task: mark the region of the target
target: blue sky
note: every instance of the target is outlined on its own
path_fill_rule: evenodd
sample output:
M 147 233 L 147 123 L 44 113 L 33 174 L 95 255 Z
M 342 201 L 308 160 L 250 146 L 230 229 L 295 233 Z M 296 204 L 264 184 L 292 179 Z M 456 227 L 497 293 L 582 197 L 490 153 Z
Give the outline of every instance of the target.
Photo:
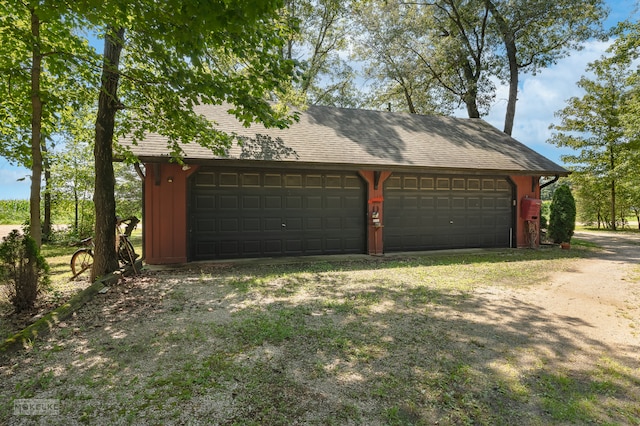
M 533 76 L 529 75 L 522 75 L 514 127 L 512 136 L 529 147 L 558 163 L 562 164 L 560 156 L 569 152 L 546 143 L 551 134 L 549 127 L 552 123 L 557 123 L 554 113 L 564 107 L 565 101 L 571 97 L 582 95 L 576 83 L 584 73 L 587 64 L 599 58 L 607 48 L 608 43 L 593 41 L 586 44 L 585 48 L 560 61 L 555 65 Z M 29 175 L 29 170 L 11 165 L 4 158 L 0 157 L 0 199 L 28 199 L 30 190 L 30 178 L 19 181 Z M 607 22 L 608 27 L 633 15 L 637 20 L 636 0 L 608 0 L 611 12 Z M 502 85 L 498 90 L 495 103 L 490 112 L 484 119 L 499 129 L 503 128 L 508 88 Z

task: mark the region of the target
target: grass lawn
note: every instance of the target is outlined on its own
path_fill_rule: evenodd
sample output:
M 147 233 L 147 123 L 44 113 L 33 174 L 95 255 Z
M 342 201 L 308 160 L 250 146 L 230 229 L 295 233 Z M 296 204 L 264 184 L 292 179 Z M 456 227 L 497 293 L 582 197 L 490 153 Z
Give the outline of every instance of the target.
M 37 301 L 37 310 L 43 312 L 51 310 L 67 301 L 75 294 L 89 285 L 88 271 L 74 280 L 71 280 L 72 276 L 70 261 L 73 254 L 79 247 L 68 244 L 43 244 L 41 251 L 50 268 L 51 289 Z M 3 317 L 14 310 L 0 285 L 0 339 L 4 339 L 16 331 L 16 327 L 23 327 L 31 322 L 33 313 L 13 317 L 9 319 Z M 131 239 L 136 253 L 142 253 L 142 239 L 141 230 L 137 229 L 133 233 Z
M 320 262 L 289 264 L 200 264 L 174 270 L 150 271 L 112 287 L 24 353 L 0 363 L 0 423 L 40 421 L 49 424 L 192 424 L 253 425 L 326 424 L 455 425 L 640 424 L 640 370 L 631 361 L 594 342 L 583 345 L 583 335 L 570 336 L 549 325 L 541 309 L 496 296 L 505 291 L 533 291 L 554 271 L 570 270 L 575 260 L 591 256 L 595 249 L 573 240 L 572 250 L 506 250 L 347 261 L 329 258 Z M 60 401 L 58 415 L 36 418 L 12 417 L 14 399 L 48 398 Z

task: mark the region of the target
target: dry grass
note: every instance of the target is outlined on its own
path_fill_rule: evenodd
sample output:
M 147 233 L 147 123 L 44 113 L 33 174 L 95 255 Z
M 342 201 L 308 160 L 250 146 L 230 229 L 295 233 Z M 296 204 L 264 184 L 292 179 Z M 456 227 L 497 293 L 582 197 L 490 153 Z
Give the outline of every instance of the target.
M 325 424 L 438 424 L 535 425 L 558 424 L 640 424 L 640 371 L 637 362 L 579 334 L 569 335 L 561 318 L 549 318 L 543 307 L 526 304 L 511 297 L 513 291 L 532 292 L 550 273 L 571 269 L 577 258 L 591 255 L 586 248 L 565 253 L 558 250 L 489 252 L 451 256 L 438 255 L 349 262 L 327 260 L 311 264 L 196 266 L 178 270 L 149 272 L 111 288 L 86 306 L 73 318 L 21 355 L 5 360 L 0 370 L 0 423 L 29 424 L 35 418 L 11 416 L 15 398 L 50 398 L 60 400 L 60 415 L 39 419 L 49 424 Z

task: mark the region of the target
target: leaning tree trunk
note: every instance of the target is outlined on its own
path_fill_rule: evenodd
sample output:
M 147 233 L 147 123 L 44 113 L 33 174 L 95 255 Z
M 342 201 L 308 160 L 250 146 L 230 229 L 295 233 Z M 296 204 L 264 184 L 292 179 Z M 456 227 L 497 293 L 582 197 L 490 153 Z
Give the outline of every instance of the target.
M 465 78 L 467 87 L 467 91 L 463 96 L 463 100 L 466 106 L 469 119 L 470 118 L 480 118 L 480 114 L 478 106 L 478 87 L 479 73 L 474 73 L 472 66 L 467 62 L 465 62 L 463 68 Z
M 115 247 L 116 240 L 115 235 L 116 220 L 115 213 L 115 180 L 113 166 L 113 139 L 115 123 L 115 116 L 119 107 L 117 93 L 119 77 L 119 64 L 121 51 L 123 46 L 124 28 L 116 29 L 108 28 L 105 38 L 103 68 L 96 123 L 96 135 L 94 151 L 95 165 L 95 186 L 93 199 L 95 208 L 96 218 L 94 242 L 95 246 L 94 261 L 92 272 L 92 281 L 99 277 L 114 271 L 119 267 Z
M 493 1 L 485 0 L 485 4 L 494 18 L 502 34 L 509 66 L 509 93 L 505 117 L 504 130 L 506 134 L 511 135 L 514 123 L 517 99 L 519 75 L 519 70 L 517 62 L 517 49 L 515 35 L 502 15 L 498 10 Z
M 44 200 L 44 219 L 41 226 L 41 230 L 42 240 L 45 242 L 50 242 L 52 235 L 52 222 L 51 211 L 52 207 L 51 192 L 51 176 L 50 163 L 48 155 L 48 150 L 46 144 L 46 140 L 43 139 L 42 147 L 44 174 L 45 183 Z
M 32 165 L 31 169 L 32 173 L 30 196 L 30 234 L 39 248 L 42 241 L 41 234 L 40 205 L 42 166 L 41 139 L 42 111 L 42 100 L 40 96 L 40 81 L 42 65 L 42 56 L 39 43 L 40 33 L 40 20 L 33 9 L 31 12 L 31 31 L 34 42 L 32 50 L 31 83 L 31 105 L 32 109 L 31 122 L 31 145 Z

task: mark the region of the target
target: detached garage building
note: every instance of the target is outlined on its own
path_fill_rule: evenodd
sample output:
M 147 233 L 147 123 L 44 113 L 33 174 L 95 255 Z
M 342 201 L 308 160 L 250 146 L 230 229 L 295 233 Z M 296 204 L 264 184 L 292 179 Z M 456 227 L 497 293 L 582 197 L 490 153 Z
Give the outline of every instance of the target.
M 242 142 L 233 146 L 225 156 L 217 156 L 194 143 L 183 146 L 185 167 L 170 162 L 166 138 L 151 134 L 139 145 L 130 147 L 145 166 L 144 197 L 144 231 L 145 259 L 148 264 L 181 263 L 195 260 L 358 253 L 380 255 L 386 252 L 481 247 L 513 247 L 529 245 L 528 223 L 520 213 L 523 200 L 540 198 L 540 177 L 565 176 L 568 171 L 481 120 L 311 106 L 300 114 L 300 121 L 287 129 L 266 129 L 258 124 L 246 129 L 228 112 L 229 106 L 199 106 L 197 112 L 216 122 L 220 130 L 240 135 Z

